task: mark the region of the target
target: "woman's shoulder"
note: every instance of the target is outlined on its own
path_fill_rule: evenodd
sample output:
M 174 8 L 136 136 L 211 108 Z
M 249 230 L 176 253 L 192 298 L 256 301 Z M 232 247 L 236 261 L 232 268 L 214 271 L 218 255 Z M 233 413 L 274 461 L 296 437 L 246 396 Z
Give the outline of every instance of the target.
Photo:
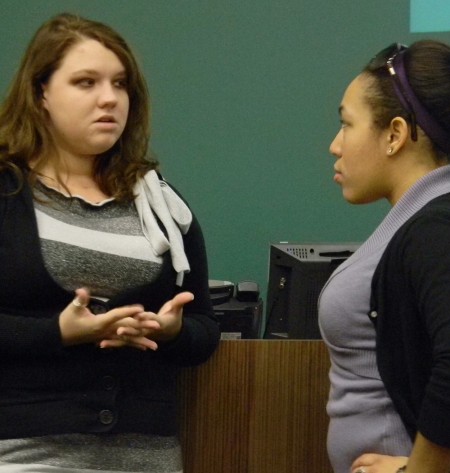
M 450 226 L 450 193 L 446 193 L 434 198 L 421 208 L 405 222 L 399 230 L 399 233 L 413 230 L 419 227 L 436 224 L 441 224 L 446 221 Z
M 158 171 L 155 171 L 157 175 L 160 182 L 160 184 L 162 188 L 167 187 L 171 189 L 189 208 L 189 204 L 182 194 L 175 185 L 171 184 L 173 183 L 169 181 Z
M 17 193 L 19 191 L 27 184 L 27 179 L 25 173 L 19 168 L 7 166 L 3 167 L 0 167 L 0 195 L 5 195 Z
M 450 193 L 446 193 L 434 198 L 426 204 L 413 215 L 404 223 L 400 227 L 395 233 L 389 242 L 380 261 L 381 265 L 400 260 L 405 262 L 407 254 L 419 260 L 421 256 L 425 256 L 431 247 L 437 248 L 438 246 L 450 251 Z

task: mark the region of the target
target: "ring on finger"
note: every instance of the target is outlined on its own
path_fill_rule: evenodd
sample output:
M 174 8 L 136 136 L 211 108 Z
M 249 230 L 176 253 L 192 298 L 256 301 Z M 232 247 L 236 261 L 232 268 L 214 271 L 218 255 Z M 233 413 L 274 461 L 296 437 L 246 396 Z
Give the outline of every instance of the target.
M 72 301 L 72 304 L 76 307 L 87 307 L 87 304 L 80 301 L 79 297 L 75 297 Z

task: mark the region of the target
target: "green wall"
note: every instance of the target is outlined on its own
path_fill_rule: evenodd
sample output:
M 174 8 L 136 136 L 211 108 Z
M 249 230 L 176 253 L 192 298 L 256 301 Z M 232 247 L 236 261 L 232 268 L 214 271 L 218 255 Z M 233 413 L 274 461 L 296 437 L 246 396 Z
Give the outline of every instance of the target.
M 343 202 L 339 188 L 332 182 L 333 162 L 327 148 L 339 126 L 337 108 L 346 85 L 374 53 L 394 41 L 409 43 L 422 37 L 433 37 L 450 42 L 450 33 L 414 34 L 409 33 L 409 0 L 108 0 L 0 0 L 0 72 L 0 96 L 4 93 L 32 32 L 49 16 L 62 11 L 73 11 L 110 24 L 122 33 L 136 51 L 149 83 L 153 99 L 153 148 L 162 163 L 163 174 L 186 196 L 202 224 L 208 248 L 211 279 L 239 280 L 251 279 L 259 282 L 264 296 L 266 291 L 269 243 L 278 241 L 305 242 L 361 241 L 369 235 L 389 207 L 384 203 L 355 207 Z

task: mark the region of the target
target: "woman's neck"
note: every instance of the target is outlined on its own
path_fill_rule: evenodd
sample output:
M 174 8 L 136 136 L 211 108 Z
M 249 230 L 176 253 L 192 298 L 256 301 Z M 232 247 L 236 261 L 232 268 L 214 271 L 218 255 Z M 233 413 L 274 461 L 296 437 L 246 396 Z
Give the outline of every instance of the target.
M 97 203 L 102 201 L 111 197 L 100 189 L 98 182 L 94 179 L 92 166 L 87 165 L 77 166 L 66 166 L 64 162 L 61 166 L 56 166 L 53 161 L 49 161 L 37 170 L 39 178 L 44 184 L 57 190 L 65 195 L 69 192 L 73 196 L 79 196 L 90 202 Z

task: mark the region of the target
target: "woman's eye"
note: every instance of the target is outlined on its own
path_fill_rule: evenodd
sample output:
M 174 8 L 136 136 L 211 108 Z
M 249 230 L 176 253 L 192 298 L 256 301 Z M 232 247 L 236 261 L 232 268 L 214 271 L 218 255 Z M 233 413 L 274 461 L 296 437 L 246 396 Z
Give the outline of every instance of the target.
M 76 81 L 76 85 L 86 88 L 91 87 L 95 83 L 94 79 L 87 78 L 83 78 Z
M 120 89 L 127 89 L 127 80 L 125 79 L 119 79 L 114 82 L 115 87 L 119 88 Z

